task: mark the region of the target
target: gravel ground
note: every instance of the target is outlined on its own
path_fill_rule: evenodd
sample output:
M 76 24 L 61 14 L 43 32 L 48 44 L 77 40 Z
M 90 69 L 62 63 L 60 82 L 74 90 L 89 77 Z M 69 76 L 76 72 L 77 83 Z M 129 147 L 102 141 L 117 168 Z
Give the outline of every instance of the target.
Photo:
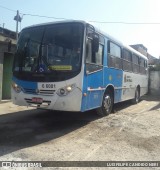
M 160 97 L 144 96 L 141 101 L 141 102 L 136 105 L 132 105 L 130 101 L 120 103 L 115 105 L 114 113 L 106 117 L 100 118 L 96 115 L 95 111 L 91 111 L 83 113 L 61 112 L 48 111 L 16 106 L 9 101 L 4 101 L 0 103 L 0 160 L 7 161 L 65 161 L 160 161 Z M 142 169 L 159 169 L 151 167 L 149 168 L 139 168 Z M 64 168 L 67 169 L 82 169 L 80 168 Z M 124 169 L 122 168 L 106 168 L 109 169 Z M 123 168 L 126 169 L 140 169 L 138 168 Z M 95 168 L 98 169 L 107 169 L 105 168 Z M 62 168 L 53 168 L 55 169 L 64 169 Z M 48 169 L 53 169 L 51 168 L 45 168 Z

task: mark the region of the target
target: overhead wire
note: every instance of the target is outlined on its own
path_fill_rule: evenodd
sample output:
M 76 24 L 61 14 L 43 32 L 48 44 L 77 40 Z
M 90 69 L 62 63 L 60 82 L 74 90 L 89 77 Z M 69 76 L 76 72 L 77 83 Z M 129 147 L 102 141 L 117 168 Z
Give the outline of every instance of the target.
M 2 6 L 1 4 L 0 6 L 1 8 L 14 12 L 15 12 L 17 11 L 12 9 Z
M 36 17 L 47 18 L 60 19 L 68 19 L 66 18 L 61 18 L 49 16 L 46 16 L 34 14 L 31 14 L 19 13 L 22 14 L 25 16 L 25 15 L 30 16 Z
M 136 25 L 160 25 L 160 22 L 132 22 L 116 21 L 100 21 L 90 20 L 92 21 L 87 21 L 93 23 L 109 24 L 121 24 Z M 25 13 L 19 13 L 23 16 L 27 16 L 36 17 L 45 18 L 59 20 L 69 20 L 68 18 L 58 17 L 48 16 L 35 14 Z M 17 10 L 15 10 L 5 7 L 1 5 L 0 4 L 0 8 L 2 8 L 13 12 L 17 12 Z
M 158 24 L 156 25 L 160 24 L 160 23 L 156 22 L 131 22 L 117 21 L 113 22 L 115 21 L 88 21 L 91 22 L 96 23 L 100 23 L 104 24 L 102 23 L 106 24 L 104 23 L 109 24 L 131 24 L 135 25 L 133 24 L 138 25 L 142 25 L 140 24 L 145 25 L 154 25 Z

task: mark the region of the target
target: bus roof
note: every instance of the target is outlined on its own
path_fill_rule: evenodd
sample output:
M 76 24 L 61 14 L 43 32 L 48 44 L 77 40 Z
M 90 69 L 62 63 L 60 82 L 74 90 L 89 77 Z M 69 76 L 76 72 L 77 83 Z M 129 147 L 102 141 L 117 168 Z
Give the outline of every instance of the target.
M 144 55 L 130 46 L 125 44 L 121 41 L 117 39 L 103 31 L 100 31 L 102 30 L 95 28 L 97 27 L 94 27 L 96 31 L 97 32 L 98 32 L 103 35 L 107 38 L 111 40 L 116 43 L 116 44 L 121 46 L 122 47 L 127 49 L 137 55 L 140 56 L 145 59 L 148 60 L 148 58 Z M 95 25 L 90 24 L 93 26 Z
M 103 31 L 102 31 L 94 26 L 94 25 L 89 22 L 88 22 L 81 20 L 63 20 L 61 21 L 51 22 L 39 24 L 29 26 L 23 29 L 29 28 L 42 26 L 49 25 L 57 24 L 66 23 L 81 23 L 85 25 L 89 24 L 89 25 L 93 26 L 96 32 L 99 33 L 109 39 L 116 43 L 116 44 L 121 46 L 121 47 L 125 48 L 138 55 L 139 56 L 140 56 L 145 59 L 148 60 L 148 58 L 144 55 L 134 49 L 128 45 L 126 45 L 117 39 Z
M 87 22 L 80 20 L 64 20 L 60 21 L 50 22 L 45 23 L 37 24 L 26 27 L 23 29 L 29 28 L 41 26 L 50 25 L 56 24 L 67 23 L 81 23 L 85 25 L 87 24 Z M 89 24 L 89 23 L 88 22 L 88 24 Z M 91 25 L 91 24 L 90 23 L 90 25 Z

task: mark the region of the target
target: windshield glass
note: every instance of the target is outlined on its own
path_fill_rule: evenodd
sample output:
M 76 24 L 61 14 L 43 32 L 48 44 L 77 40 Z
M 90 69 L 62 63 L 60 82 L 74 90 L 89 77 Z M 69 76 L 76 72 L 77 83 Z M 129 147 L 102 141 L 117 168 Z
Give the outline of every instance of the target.
M 54 74 L 60 75 L 62 72 L 64 77 L 65 72 L 67 77 L 69 72 L 70 75 L 74 75 L 79 73 L 81 68 L 82 53 L 83 31 L 84 29 L 82 24 L 78 23 L 68 23 L 64 24 L 60 24 L 29 28 L 23 30 L 20 36 L 17 47 L 17 51 L 15 55 L 14 65 L 13 68 L 13 72 L 17 75 L 27 74 L 32 73 L 33 77 L 35 74 L 45 74 L 52 75 L 52 77 L 56 77 Z

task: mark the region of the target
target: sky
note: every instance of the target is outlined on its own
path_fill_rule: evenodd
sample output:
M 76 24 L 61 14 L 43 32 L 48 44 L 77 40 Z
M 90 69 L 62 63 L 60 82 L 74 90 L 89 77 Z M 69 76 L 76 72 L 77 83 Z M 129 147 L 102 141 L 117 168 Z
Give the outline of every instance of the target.
M 13 19 L 18 9 L 23 20 L 19 24 L 19 31 L 25 27 L 36 24 L 48 22 L 63 20 L 59 18 L 82 20 L 88 21 L 92 24 L 97 27 L 104 32 L 116 38 L 122 42 L 127 45 L 139 44 L 143 44 L 147 48 L 149 53 L 155 57 L 159 58 L 160 54 L 160 0 L 44 0 L 0 0 L 0 25 L 2 28 L 4 23 L 4 28 L 16 31 L 16 23 L 14 19 Z M 126 24 L 118 23 L 116 22 L 135 23 L 146 23 L 144 24 Z M 32 15 L 40 15 L 38 17 Z M 41 16 L 48 16 L 46 17 L 39 17 Z

